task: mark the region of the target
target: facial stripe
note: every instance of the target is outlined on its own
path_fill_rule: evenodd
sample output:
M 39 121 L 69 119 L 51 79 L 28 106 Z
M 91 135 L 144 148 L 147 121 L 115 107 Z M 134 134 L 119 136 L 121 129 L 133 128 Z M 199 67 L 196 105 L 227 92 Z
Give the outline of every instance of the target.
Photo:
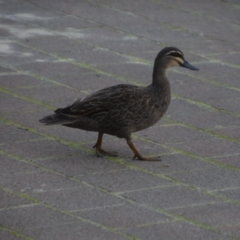
M 179 51 L 171 51 L 165 54 L 167 56 L 171 56 L 175 57 L 184 58 L 182 53 Z

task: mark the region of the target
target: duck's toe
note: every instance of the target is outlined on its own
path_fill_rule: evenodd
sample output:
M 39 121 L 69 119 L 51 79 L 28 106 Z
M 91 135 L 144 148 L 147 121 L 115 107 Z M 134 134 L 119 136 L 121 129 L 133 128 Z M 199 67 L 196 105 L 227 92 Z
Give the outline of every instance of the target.
M 133 159 L 135 159 L 143 161 L 161 161 L 161 157 L 159 156 L 148 156 L 142 155 L 138 156 L 134 155 Z
M 96 155 L 99 157 L 109 156 L 110 157 L 117 157 L 118 155 L 118 153 L 114 151 L 106 151 L 100 148 L 101 149 L 96 148 Z

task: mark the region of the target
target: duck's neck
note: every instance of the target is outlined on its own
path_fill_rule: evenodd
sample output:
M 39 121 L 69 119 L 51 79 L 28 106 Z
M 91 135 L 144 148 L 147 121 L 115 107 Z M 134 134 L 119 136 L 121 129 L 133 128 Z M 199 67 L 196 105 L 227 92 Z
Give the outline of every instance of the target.
M 169 82 L 168 81 L 166 73 L 167 68 L 160 63 L 156 62 L 155 62 L 153 70 L 152 81 L 152 85 L 158 86 L 163 84 L 167 82 L 165 81 Z

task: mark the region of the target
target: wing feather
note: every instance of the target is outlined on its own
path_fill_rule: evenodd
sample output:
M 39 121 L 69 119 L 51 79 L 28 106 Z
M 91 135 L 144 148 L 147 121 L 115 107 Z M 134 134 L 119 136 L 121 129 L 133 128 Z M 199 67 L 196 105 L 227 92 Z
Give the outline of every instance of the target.
M 66 108 L 62 109 L 57 109 L 56 112 L 65 115 L 78 118 L 83 116 L 93 118 L 99 119 L 103 119 L 105 115 L 119 104 L 123 104 L 128 102 L 131 98 L 131 94 L 127 91 L 136 87 L 134 86 L 122 84 L 121 85 L 117 85 L 100 90 L 83 98 L 76 101 L 70 106 Z

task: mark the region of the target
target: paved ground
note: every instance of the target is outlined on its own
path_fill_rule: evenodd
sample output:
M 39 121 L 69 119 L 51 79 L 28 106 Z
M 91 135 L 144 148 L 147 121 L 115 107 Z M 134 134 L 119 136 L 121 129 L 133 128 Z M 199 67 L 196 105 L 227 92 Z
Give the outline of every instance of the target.
M 181 1 L 173 0 L 125 0 L 121 1 L 93 0 L 84 1 L 64 0 L 0 0 L 0 36 L 1 128 L 0 197 L 0 239 L 8 240 L 23 239 L 51 240 L 108 239 L 161 239 L 165 240 L 240 239 L 240 31 L 240 6 L 238 0 L 203 0 L 199 1 L 185 0 Z M 53 109 L 68 105 L 74 100 L 103 87 L 120 83 L 147 84 L 151 81 L 152 63 L 158 51 L 168 45 L 180 47 L 189 62 L 200 68 L 199 72 L 176 68 L 169 72 L 173 92 L 171 105 L 165 117 L 155 126 L 134 135 L 135 144 L 146 154 L 162 154 L 162 162 L 144 162 L 131 160 L 132 154 L 124 141 L 106 135 L 103 146 L 111 150 L 118 150 L 120 157 L 101 159 L 96 157 L 92 148 L 96 140 L 96 134 L 57 126 L 44 128 L 37 120 L 51 113 Z

